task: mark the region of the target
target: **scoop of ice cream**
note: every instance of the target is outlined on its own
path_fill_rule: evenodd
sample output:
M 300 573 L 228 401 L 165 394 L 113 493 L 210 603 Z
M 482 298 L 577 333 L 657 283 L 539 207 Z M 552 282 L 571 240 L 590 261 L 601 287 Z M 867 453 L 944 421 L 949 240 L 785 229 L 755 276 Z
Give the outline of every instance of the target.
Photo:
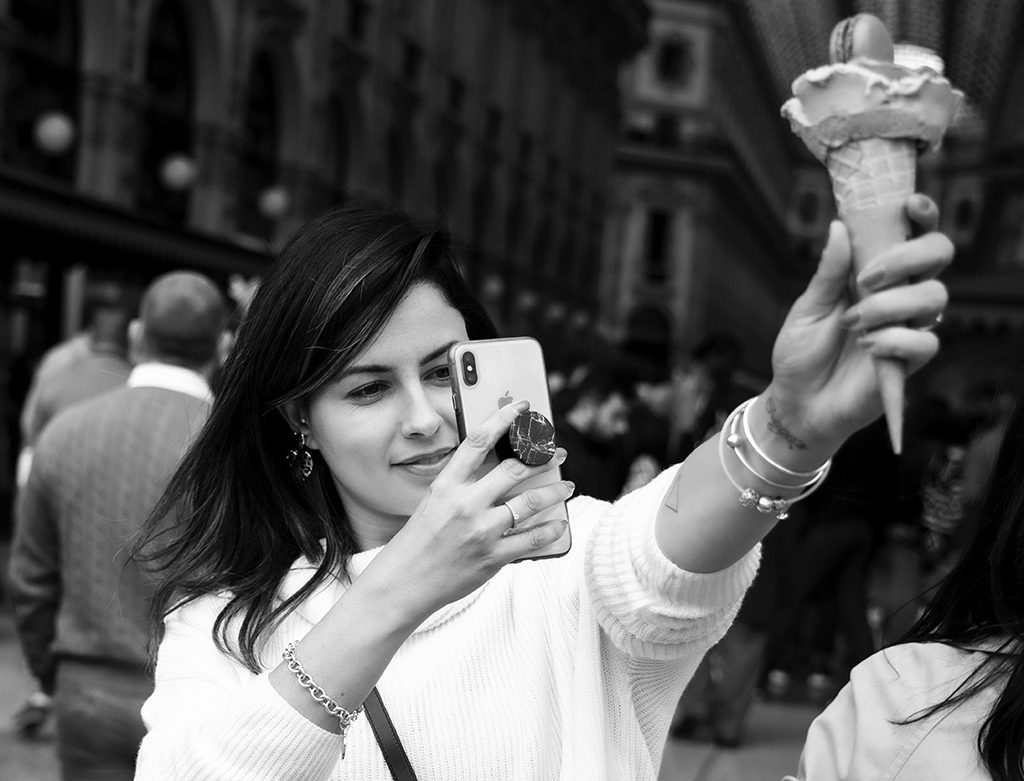
M 963 97 L 945 78 L 928 69 L 915 70 L 892 63 L 859 58 L 855 60 L 815 68 L 802 74 L 793 83 L 794 96 L 783 105 L 782 113 L 813 154 L 824 162 L 829 150 L 853 141 L 868 138 L 915 139 L 922 148 L 937 149 Z

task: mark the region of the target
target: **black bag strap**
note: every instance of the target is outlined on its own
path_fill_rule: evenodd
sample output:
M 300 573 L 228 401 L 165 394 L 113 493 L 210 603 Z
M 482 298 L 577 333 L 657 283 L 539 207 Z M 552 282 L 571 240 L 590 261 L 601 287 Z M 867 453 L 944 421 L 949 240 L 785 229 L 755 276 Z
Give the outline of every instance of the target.
M 364 702 L 364 710 L 388 766 L 395 781 L 417 781 L 416 776 L 376 686 L 375 686 Z

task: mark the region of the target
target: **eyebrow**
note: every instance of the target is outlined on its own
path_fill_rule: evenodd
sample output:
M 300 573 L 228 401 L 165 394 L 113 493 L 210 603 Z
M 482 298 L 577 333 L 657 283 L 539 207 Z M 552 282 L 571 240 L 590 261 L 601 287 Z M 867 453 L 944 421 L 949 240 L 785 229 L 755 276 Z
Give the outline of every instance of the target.
M 356 374 L 382 374 L 391 371 L 392 367 L 380 364 L 362 364 L 350 366 L 342 372 L 341 378 Z M 458 340 L 453 340 L 424 356 L 420 361 L 420 367 L 427 364 L 446 354 L 452 345 L 456 344 Z

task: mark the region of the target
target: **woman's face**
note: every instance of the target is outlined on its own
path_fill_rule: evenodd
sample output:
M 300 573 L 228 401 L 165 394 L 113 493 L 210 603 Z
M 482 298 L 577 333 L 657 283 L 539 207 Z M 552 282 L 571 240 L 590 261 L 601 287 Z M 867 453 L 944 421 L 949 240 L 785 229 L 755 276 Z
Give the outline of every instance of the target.
M 451 343 L 468 339 L 463 316 L 448 303 L 437 287 L 422 283 L 412 288 L 375 340 L 353 361 L 340 378 L 310 398 L 306 417 L 308 424 L 307 447 L 319 450 L 330 471 L 353 528 L 364 549 L 385 543 L 398 531 L 418 505 L 430 484 L 447 463 L 459 441 L 449 382 L 446 355 Z

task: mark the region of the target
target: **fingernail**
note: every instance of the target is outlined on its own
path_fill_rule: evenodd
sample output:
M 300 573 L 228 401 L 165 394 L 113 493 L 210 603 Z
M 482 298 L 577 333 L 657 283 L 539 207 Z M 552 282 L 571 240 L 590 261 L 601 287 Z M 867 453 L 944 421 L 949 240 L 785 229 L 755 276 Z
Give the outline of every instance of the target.
M 575 484 L 573 481 L 565 480 L 563 483 L 563 487 L 567 490 L 568 495 L 572 495 L 575 490 Z
M 556 461 L 560 464 L 566 460 L 567 456 L 567 451 L 563 448 L 558 447 L 554 452 L 554 457 Z
M 860 337 L 856 340 L 856 344 L 861 347 L 866 349 L 871 347 L 875 344 L 876 340 L 873 336 L 866 335 Z
M 862 287 L 868 289 L 872 289 L 885 279 L 885 269 L 878 267 L 874 267 L 861 274 L 857 279 L 857 283 Z
M 856 307 L 850 307 L 840 318 L 839 323 L 843 328 L 850 329 L 854 328 L 861 321 L 861 311 Z
M 921 194 L 916 194 L 911 197 L 912 207 L 919 211 L 925 211 L 930 205 L 930 200 L 925 196 Z
M 524 412 L 529 409 L 529 400 L 522 400 L 514 403 L 513 407 L 516 411 L 520 413 Z

